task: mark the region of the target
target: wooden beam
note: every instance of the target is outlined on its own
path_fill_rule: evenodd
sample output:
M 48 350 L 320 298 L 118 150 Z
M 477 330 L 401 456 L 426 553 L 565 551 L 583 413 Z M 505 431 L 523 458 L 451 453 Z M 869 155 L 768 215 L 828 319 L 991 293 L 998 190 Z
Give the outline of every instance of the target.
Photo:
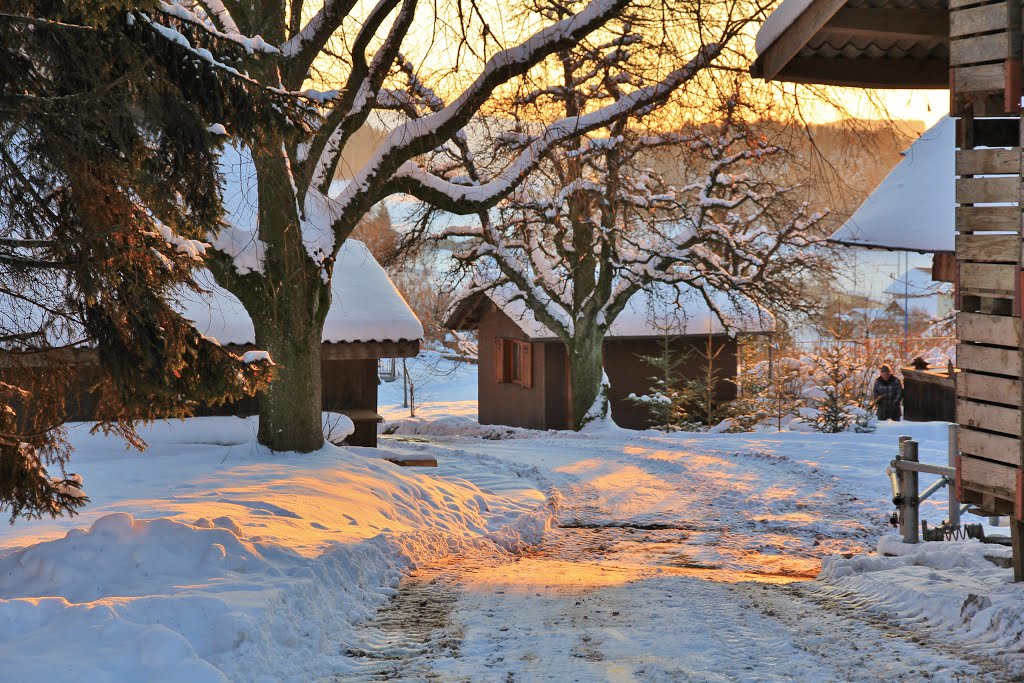
M 928 39 L 943 42 L 948 40 L 950 23 L 949 14 L 945 8 L 924 9 L 918 8 L 863 8 L 841 7 L 814 36 L 828 40 L 838 38 L 848 42 L 852 39 L 867 38 L 875 40 L 919 40 Z
M 323 342 L 321 355 L 323 360 L 351 360 L 381 358 L 413 357 L 418 354 L 420 346 L 419 340 L 402 341 L 331 343 Z
M 811 4 L 794 20 L 758 58 L 752 68 L 754 75 L 767 80 L 774 80 L 808 42 L 845 4 L 847 0 L 813 0 Z
M 949 66 L 945 59 L 891 59 L 803 57 L 794 57 L 777 73 L 775 79 L 790 82 L 856 87 L 934 89 L 947 89 L 949 85 Z

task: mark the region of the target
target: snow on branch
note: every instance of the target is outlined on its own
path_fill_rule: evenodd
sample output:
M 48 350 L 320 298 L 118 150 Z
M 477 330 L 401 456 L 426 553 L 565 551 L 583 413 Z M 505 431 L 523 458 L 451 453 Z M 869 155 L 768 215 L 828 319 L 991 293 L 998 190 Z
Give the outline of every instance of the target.
M 453 102 L 437 112 L 407 122 L 393 130 L 376 152 L 337 199 L 345 212 L 336 227 L 342 240 L 353 227 L 361 213 L 356 207 L 367 206 L 383 196 L 398 189 L 388 189 L 387 185 L 397 171 L 412 158 L 429 151 L 464 127 L 499 85 L 524 74 L 548 56 L 559 50 L 571 47 L 602 25 L 626 5 L 629 0 L 594 0 L 578 13 L 539 30 L 520 45 L 499 51 L 487 61 L 480 75 Z M 699 55 L 706 55 L 710 50 L 704 47 Z M 716 56 L 721 49 L 713 45 Z M 564 135 L 579 134 L 565 130 Z M 682 71 L 693 71 L 689 66 Z M 670 90 L 660 94 L 666 97 Z
M 274 46 L 269 44 L 259 35 L 251 37 L 245 36 L 240 33 L 233 19 L 220 0 L 203 0 L 210 9 L 210 14 L 218 19 L 225 30 L 220 32 L 210 21 L 206 21 L 199 15 L 180 4 L 160 0 L 159 11 L 166 15 L 171 16 L 200 28 L 219 38 L 233 42 L 244 48 L 247 53 L 261 52 L 271 54 L 276 54 L 280 51 Z
M 617 101 L 585 115 L 564 118 L 550 125 L 505 169 L 493 179 L 478 186 L 470 187 L 450 182 L 426 171 L 413 162 L 406 162 L 399 168 L 389 190 L 396 192 L 405 192 L 455 213 L 470 213 L 482 210 L 494 205 L 522 182 L 552 148 L 567 140 L 606 126 L 640 108 L 664 101 L 678 86 L 692 78 L 697 72 L 710 64 L 721 52 L 719 44 L 711 44 L 702 48 L 685 66 L 670 73 L 664 80 L 627 94 Z

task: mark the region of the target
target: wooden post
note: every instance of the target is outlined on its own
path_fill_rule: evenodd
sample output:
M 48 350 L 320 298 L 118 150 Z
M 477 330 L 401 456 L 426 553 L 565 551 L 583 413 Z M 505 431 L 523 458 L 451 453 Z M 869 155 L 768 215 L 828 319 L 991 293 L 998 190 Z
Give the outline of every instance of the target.
M 1014 575 L 1014 582 L 1020 582 L 1024 581 L 1024 553 L 1022 553 L 1022 541 L 1024 541 L 1024 523 L 1011 516 L 1010 523 L 1012 550 L 1012 564 Z
M 918 488 L 918 473 L 914 471 L 908 471 L 903 473 L 900 493 L 902 501 L 903 519 L 902 530 L 904 543 L 915 544 L 919 542 Z M 918 443 L 911 438 L 902 443 L 902 460 L 909 462 L 918 462 Z
M 906 506 L 908 499 L 904 496 L 904 491 L 906 487 L 905 478 L 910 474 L 898 467 L 895 470 L 897 480 L 899 501 L 898 507 L 898 527 L 901 534 L 905 536 Z M 913 438 L 907 435 L 900 435 L 898 438 L 898 452 L 896 458 L 897 462 L 903 460 L 904 448 L 904 444 Z
M 960 524 L 960 503 L 957 493 L 958 488 L 955 481 L 950 481 L 947 486 L 948 492 L 948 523 L 951 529 L 959 528 Z M 948 466 L 956 470 L 959 453 L 958 444 L 958 424 L 950 424 L 948 427 Z

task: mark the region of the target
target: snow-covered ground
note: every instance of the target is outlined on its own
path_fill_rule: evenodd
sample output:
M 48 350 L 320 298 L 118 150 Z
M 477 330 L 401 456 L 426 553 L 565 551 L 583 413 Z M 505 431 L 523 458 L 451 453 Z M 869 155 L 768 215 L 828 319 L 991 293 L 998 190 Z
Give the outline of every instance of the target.
M 256 446 L 252 420 L 207 418 L 151 426 L 144 433 L 151 446 L 143 455 L 76 427 L 72 470 L 81 473 L 92 502 L 79 518 L 20 522 L 0 532 L 0 680 L 105 681 L 313 681 L 356 680 L 523 681 L 735 681 L 1022 680 L 1021 634 L 1024 630 L 1024 589 L 1010 582 L 1012 574 L 984 557 L 1006 558 L 1009 549 L 970 541 L 903 546 L 887 527 L 891 496 L 885 470 L 901 433 L 919 440 L 922 461 L 946 463 L 945 424 L 885 424 L 875 434 L 657 434 L 603 428 L 576 435 L 479 426 L 475 421 L 476 367 L 434 360 L 411 363 L 419 406 L 416 418 L 406 418 L 400 381 L 381 386 L 381 410 L 387 418 L 380 450 L 327 447 L 314 455 L 270 454 Z M 437 469 L 398 468 L 381 456 L 427 452 L 439 459 Z M 925 519 L 942 521 L 945 496 L 922 507 Z

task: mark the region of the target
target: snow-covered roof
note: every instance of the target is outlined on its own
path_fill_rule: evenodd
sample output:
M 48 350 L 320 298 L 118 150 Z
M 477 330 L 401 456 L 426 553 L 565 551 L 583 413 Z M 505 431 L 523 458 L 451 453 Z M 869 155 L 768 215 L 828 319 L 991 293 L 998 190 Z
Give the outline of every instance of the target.
M 350 238 L 341 246 L 331 284 L 332 302 L 324 324 L 323 341 L 334 343 L 415 341 L 423 338 L 422 325 L 386 273 L 362 242 Z M 194 322 L 200 332 L 225 344 L 255 344 L 255 334 L 249 315 L 236 297 L 214 283 L 212 277 L 207 273 L 198 280 L 211 292 L 208 297 L 189 292 L 180 302 L 183 314 Z
M 759 55 L 766 51 L 797 18 L 812 4 L 813 0 L 784 0 L 779 5 L 768 17 L 756 35 L 755 44 L 755 52 Z
M 884 290 L 885 294 L 897 297 L 926 297 L 938 294 L 952 294 L 954 287 L 952 283 L 935 281 L 931 279 L 931 269 L 924 267 L 915 267 L 901 274 Z
M 903 153 L 903 158 L 869 196 L 848 221 L 831 236 L 831 241 L 854 246 L 925 252 L 950 252 L 954 251 L 955 163 L 955 123 L 953 118 L 945 117 L 923 134 Z
M 728 329 L 711 309 L 700 294 L 693 289 L 658 286 L 651 291 L 643 290 L 634 295 L 612 324 L 607 338 L 631 338 L 662 337 L 666 335 L 695 335 L 749 333 L 765 333 L 775 331 L 775 321 L 773 316 L 744 297 L 730 296 L 720 292 L 713 294 L 712 299 L 725 317 Z M 508 285 L 486 291 L 486 295 L 533 340 L 553 340 L 557 337 L 544 325 L 537 320 L 521 299 L 515 297 L 516 291 Z
M 948 88 L 949 51 L 948 44 L 948 4 L 946 0 L 784 0 L 762 25 L 754 42 L 758 56 L 751 69 L 754 76 L 770 80 L 862 87 L 891 88 Z

